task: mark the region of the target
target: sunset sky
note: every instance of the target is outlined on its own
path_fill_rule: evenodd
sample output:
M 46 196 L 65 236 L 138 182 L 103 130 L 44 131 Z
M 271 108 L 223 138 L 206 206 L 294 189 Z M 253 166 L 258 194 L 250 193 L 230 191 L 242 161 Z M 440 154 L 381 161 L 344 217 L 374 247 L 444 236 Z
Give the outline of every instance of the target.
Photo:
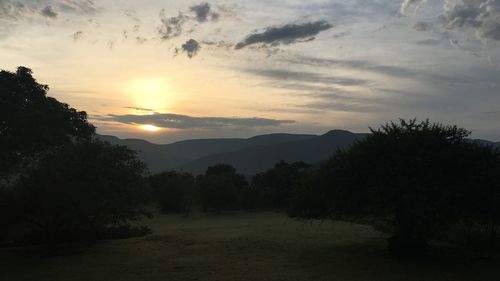
M 473 131 L 473 137 L 500 141 L 500 0 L 330 0 L 260 0 L 254 1 L 120 0 L 0 0 L 0 69 L 13 71 L 20 65 L 31 68 L 39 82 L 50 86 L 49 95 L 89 114 L 89 120 L 98 127 L 98 133 L 130 138 L 142 138 L 158 143 L 167 143 L 188 138 L 244 137 L 273 132 L 306 133 L 322 134 L 331 129 L 346 129 L 357 132 L 366 132 L 368 127 L 400 118 L 414 117 L 463 126 Z

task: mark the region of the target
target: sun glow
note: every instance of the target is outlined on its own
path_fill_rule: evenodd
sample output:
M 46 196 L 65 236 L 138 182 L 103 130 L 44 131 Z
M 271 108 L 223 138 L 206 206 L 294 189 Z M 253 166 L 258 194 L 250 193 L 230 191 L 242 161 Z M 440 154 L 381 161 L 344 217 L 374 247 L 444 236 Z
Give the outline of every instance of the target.
M 161 130 L 161 128 L 154 125 L 149 124 L 146 124 L 138 126 L 143 130 L 150 132 L 156 132 Z
M 166 111 L 171 110 L 172 102 L 174 95 L 172 90 L 168 82 L 162 79 L 139 79 L 131 82 L 131 83 L 126 90 L 132 98 L 134 104 L 133 106 L 151 110 L 152 111 Z

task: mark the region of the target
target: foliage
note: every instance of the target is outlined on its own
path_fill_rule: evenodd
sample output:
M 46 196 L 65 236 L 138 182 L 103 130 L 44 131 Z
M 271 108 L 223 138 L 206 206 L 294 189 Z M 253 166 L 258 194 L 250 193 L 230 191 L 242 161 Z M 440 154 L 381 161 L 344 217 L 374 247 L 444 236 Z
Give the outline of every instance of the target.
M 193 203 L 195 180 L 194 176 L 188 173 L 183 173 L 174 171 L 170 171 L 151 176 L 150 179 L 154 199 L 159 203 L 160 208 L 163 213 L 173 213 L 188 212 L 190 207 Z
M 197 177 L 197 188 L 200 196 L 200 200 L 204 211 L 215 211 L 219 212 L 223 210 L 236 209 L 241 208 L 241 196 L 242 192 L 247 185 L 247 181 L 243 175 L 237 173 L 234 167 L 224 164 L 208 167 L 205 175 Z
M 34 227 L 32 231 L 39 231 L 42 236 L 40 240 L 47 243 L 51 247 L 60 242 L 86 241 L 100 238 L 99 234 L 104 232 L 107 227 L 113 225 L 125 224 L 132 220 L 138 219 L 145 214 L 140 207 L 148 198 L 144 183 L 145 165 L 137 159 L 134 152 L 122 146 L 113 146 L 107 143 L 98 141 L 89 141 L 76 144 L 71 144 L 60 147 L 40 160 L 40 165 L 22 178 L 16 190 L 16 208 L 23 221 Z
M 255 201 L 252 205 L 255 207 L 263 207 L 277 209 L 288 208 L 290 199 L 292 192 L 302 179 L 310 165 L 303 162 L 297 162 L 290 164 L 280 160 L 272 169 L 258 174 L 253 177 L 252 180 L 251 192 L 253 192 L 253 200 Z
M 389 248 L 394 253 L 400 255 L 418 255 L 425 254 L 426 240 L 445 226 L 464 218 L 484 219 L 497 223 L 498 214 L 498 185 L 493 178 L 498 178 L 499 157 L 497 152 L 492 148 L 466 140 L 469 131 L 455 126 L 447 126 L 427 121 L 401 120 L 400 123 L 387 124 L 376 130 L 372 130 L 368 137 L 356 143 L 347 151 L 340 151 L 328 161 L 308 184 L 299 188 L 296 194 L 291 214 L 297 216 L 306 218 L 319 217 L 323 218 L 332 217 L 366 217 L 385 220 L 391 227 L 393 235 L 389 241 Z
M 40 153 L 48 149 L 77 140 L 90 139 L 95 131 L 95 127 L 88 123 L 86 113 L 70 107 L 66 104 L 47 96 L 48 86 L 40 84 L 32 77 L 32 71 L 24 67 L 19 67 L 16 72 L 0 71 L 0 184 L 9 180 L 8 174 L 13 172 L 19 165 L 32 163 Z

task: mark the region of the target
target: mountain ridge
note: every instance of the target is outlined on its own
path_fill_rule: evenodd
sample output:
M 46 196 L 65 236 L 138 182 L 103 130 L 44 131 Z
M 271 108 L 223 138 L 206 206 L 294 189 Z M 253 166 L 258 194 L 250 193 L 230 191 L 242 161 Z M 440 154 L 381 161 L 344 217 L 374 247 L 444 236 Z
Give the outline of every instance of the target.
M 238 171 L 247 175 L 251 175 L 268 169 L 281 160 L 289 162 L 302 161 L 310 164 L 314 164 L 328 159 L 338 149 L 347 148 L 356 141 L 366 137 L 368 133 L 355 133 L 345 130 L 333 129 L 321 135 L 280 133 L 259 135 L 248 138 L 229 138 L 195 139 L 185 140 L 167 144 L 156 144 L 140 139 L 121 139 L 117 137 L 108 135 L 98 135 L 97 138 L 115 144 L 124 145 L 137 151 L 139 158 L 146 163 L 151 173 L 156 173 L 168 170 L 180 170 L 197 174 L 204 173 L 208 166 L 223 163 L 233 165 Z M 478 139 L 472 140 L 500 147 L 500 142 L 494 142 Z

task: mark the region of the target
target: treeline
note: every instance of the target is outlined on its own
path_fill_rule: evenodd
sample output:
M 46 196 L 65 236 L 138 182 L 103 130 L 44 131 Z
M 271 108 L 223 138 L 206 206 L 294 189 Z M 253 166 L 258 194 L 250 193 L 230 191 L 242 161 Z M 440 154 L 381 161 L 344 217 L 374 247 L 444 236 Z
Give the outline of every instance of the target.
M 221 165 L 209 167 L 206 173 L 197 177 L 185 173 L 169 172 L 151 177 L 153 192 L 164 212 L 185 212 L 198 206 L 204 211 L 215 212 L 237 209 L 273 209 L 286 210 L 291 217 L 303 219 L 339 219 L 372 224 L 390 235 L 387 246 L 391 253 L 400 256 L 423 256 L 427 254 L 430 239 L 441 239 L 475 247 L 496 248 L 500 239 L 500 152 L 497 148 L 467 139 L 471 132 L 462 128 L 423 121 L 413 119 L 387 124 L 375 129 L 366 137 L 345 150 L 340 150 L 323 163 L 313 166 L 302 163 L 277 163 L 274 168 L 254 176 L 248 181 L 231 166 Z
M 160 210 L 165 213 L 187 213 L 191 211 L 218 212 L 230 210 L 280 209 L 285 210 L 289 207 L 289 203 L 294 191 L 309 169 L 310 165 L 300 162 L 290 164 L 282 161 L 267 171 L 256 175 L 249 179 L 236 171 L 234 167 L 224 164 L 208 167 L 206 173 L 195 177 L 191 174 L 177 171 L 170 171 L 150 176 L 150 181 L 154 200 L 158 203 Z

